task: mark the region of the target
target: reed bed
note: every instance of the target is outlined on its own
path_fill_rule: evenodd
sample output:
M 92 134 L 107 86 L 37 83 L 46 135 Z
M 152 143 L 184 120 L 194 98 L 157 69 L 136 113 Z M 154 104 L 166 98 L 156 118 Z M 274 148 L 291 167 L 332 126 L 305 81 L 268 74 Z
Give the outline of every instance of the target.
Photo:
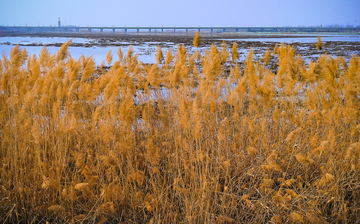
M 10 59 L 3 55 L 0 66 L 0 222 L 9 223 L 205 223 L 357 223 L 360 216 L 360 138 L 360 58 L 354 55 L 348 64 L 344 58 L 321 55 L 317 61 L 306 63 L 292 46 L 283 44 L 267 50 L 263 58 L 255 61 L 251 49 L 243 66 L 239 65 L 236 42 L 232 48 L 232 58 L 225 42 L 221 47 L 211 46 L 203 56 L 198 52 L 191 54 L 181 45 L 174 54 L 170 50 L 164 54 L 158 47 L 156 64 L 149 65 L 141 63 L 131 49 L 126 54 L 119 48 L 116 59 L 110 51 L 98 70 L 92 57 L 72 58 L 68 51 L 70 41 L 63 44 L 57 54 L 52 54 L 44 47 L 39 57 L 31 55 L 17 46 L 12 49 Z M 270 60 L 275 61 L 279 68 L 275 71 L 268 66 Z M 112 66 L 107 70 L 102 67 L 107 64 Z

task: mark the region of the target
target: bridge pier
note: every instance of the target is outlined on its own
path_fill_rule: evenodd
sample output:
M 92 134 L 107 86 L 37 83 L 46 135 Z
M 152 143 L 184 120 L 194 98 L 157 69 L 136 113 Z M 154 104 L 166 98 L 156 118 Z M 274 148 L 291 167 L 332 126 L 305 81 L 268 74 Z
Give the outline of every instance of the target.
M 234 30 L 237 32 L 239 32 L 239 29 Z
M 224 32 L 227 30 L 224 28 L 223 31 Z
M 137 33 L 139 33 L 139 29 L 137 29 Z
M 162 29 L 162 34 L 164 30 L 165 29 Z
M 115 28 L 111 29 L 113 30 L 113 33 L 115 33 Z
M 126 35 L 127 32 L 127 29 L 124 29 Z
M 200 30 L 201 30 L 199 27 L 198 31 L 200 34 Z
M 91 32 L 91 28 L 88 28 L 88 32 Z
M 101 34 L 103 31 L 103 29 L 100 29 Z
M 151 27 L 149 30 L 149 33 L 151 33 Z
M 76 32 L 79 32 L 80 29 L 78 28 L 76 28 Z

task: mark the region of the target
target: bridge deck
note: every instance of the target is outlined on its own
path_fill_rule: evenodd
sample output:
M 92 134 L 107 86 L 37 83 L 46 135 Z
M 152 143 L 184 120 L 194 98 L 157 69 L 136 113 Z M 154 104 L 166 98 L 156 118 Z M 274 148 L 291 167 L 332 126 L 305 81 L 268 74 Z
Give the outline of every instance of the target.
M 359 28 L 338 28 L 316 27 L 186 27 L 182 26 L 178 27 L 143 27 L 129 27 L 125 26 L 121 27 L 106 27 L 98 26 L 100 27 L 68 26 L 62 26 L 58 27 L 54 26 L 0 26 L 0 31 L 14 31 L 47 32 L 80 32 L 80 30 L 85 30 L 89 32 L 96 30 L 100 30 L 101 33 L 105 30 L 109 30 L 114 32 L 118 31 L 122 31 L 127 32 L 128 30 L 145 31 L 151 32 L 153 30 L 160 30 L 163 32 L 167 30 L 171 30 L 175 32 L 178 30 L 184 30 L 187 32 L 190 30 L 197 30 L 200 32 L 206 30 L 213 32 L 219 30 L 223 32 L 227 31 L 232 30 L 236 32 L 359 32 L 360 30 Z

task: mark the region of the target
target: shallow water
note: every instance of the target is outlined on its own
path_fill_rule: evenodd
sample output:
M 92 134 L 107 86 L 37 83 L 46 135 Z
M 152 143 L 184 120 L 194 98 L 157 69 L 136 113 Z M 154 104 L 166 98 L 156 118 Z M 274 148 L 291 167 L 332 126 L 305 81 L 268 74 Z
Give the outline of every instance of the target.
M 89 47 L 91 48 L 83 47 L 73 47 L 69 46 L 69 52 L 73 58 L 79 58 L 82 54 L 85 56 L 90 56 L 92 55 L 94 59 L 96 64 L 99 65 L 105 60 L 107 54 L 111 49 L 114 60 L 118 59 L 117 57 L 118 47 Z M 147 46 L 133 46 L 134 55 L 138 52 L 138 60 L 147 63 L 155 63 L 155 58 L 156 48 Z M 27 52 L 32 55 L 34 54 L 39 56 L 43 47 L 41 46 L 25 46 Z M 11 50 L 15 45 L 0 45 L 0 52 L 5 54 L 8 58 L 9 57 Z M 48 46 L 47 48 L 51 54 L 56 54 L 60 47 L 52 46 Z M 128 52 L 129 47 L 121 47 L 124 55 Z M 19 48 L 24 49 L 24 45 Z M 164 47 L 163 50 L 164 52 Z
M 9 43 L 13 45 L 19 44 L 23 44 L 23 45 L 36 43 L 37 44 L 46 44 L 59 43 L 63 43 L 69 41 L 71 38 L 73 43 L 88 43 L 93 39 L 81 38 L 77 38 L 57 37 L 28 37 L 24 36 L 26 37 L 0 37 L 0 44 Z

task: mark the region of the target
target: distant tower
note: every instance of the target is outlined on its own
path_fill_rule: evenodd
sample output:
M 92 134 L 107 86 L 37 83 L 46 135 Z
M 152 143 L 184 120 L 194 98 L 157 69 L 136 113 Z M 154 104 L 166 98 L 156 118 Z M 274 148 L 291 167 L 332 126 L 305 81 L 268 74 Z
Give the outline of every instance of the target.
M 62 27 L 61 26 L 60 16 L 58 19 L 58 27 Z

